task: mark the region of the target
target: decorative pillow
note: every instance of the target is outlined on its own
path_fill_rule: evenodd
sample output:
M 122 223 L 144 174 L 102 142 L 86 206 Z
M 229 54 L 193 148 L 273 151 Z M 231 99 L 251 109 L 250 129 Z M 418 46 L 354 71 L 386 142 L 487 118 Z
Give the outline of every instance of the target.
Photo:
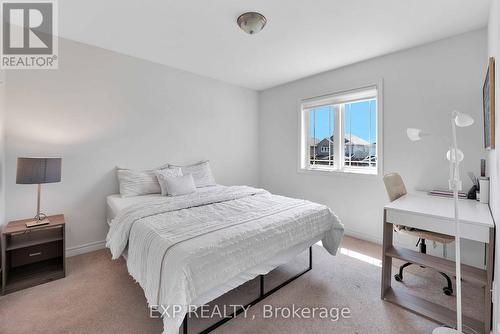
M 186 175 L 174 177 L 166 176 L 165 180 L 168 191 L 168 196 L 176 196 L 185 195 L 196 192 L 196 188 L 192 174 L 188 174 Z
M 209 164 L 209 161 L 204 161 L 191 165 L 182 166 L 174 165 L 169 165 L 169 168 L 181 168 L 183 175 L 192 174 L 196 187 L 198 188 L 210 186 L 215 186 L 216 183 Z
M 120 194 L 122 197 L 126 197 L 142 195 L 151 194 L 161 193 L 161 188 L 155 173 L 155 170 L 136 170 L 121 168 L 117 167 L 117 178 L 118 176 Z M 162 168 L 167 169 L 164 165 Z
M 170 168 L 166 169 L 163 169 L 154 171 L 160 185 L 162 195 L 165 196 L 169 193 L 167 186 L 166 179 L 168 177 L 176 177 L 183 176 L 182 172 L 180 168 Z

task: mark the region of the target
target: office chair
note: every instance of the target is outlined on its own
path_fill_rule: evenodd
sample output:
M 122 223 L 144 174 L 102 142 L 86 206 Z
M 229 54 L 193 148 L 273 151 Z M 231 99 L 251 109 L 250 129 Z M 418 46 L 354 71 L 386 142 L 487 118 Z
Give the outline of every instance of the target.
M 438 233 L 422 230 L 400 225 L 394 225 L 394 232 L 402 233 L 418 237 L 419 238 L 416 246 L 419 246 L 419 252 L 426 255 L 426 240 L 434 241 L 445 245 L 455 240 L 454 237 Z M 402 179 L 398 173 L 391 173 L 384 175 L 384 182 L 388 196 L 391 202 L 407 194 L 406 188 Z M 453 292 L 451 278 L 446 274 L 440 271 L 440 274 L 447 280 L 447 286 L 443 287 L 443 294 L 450 296 Z M 399 282 L 403 282 L 403 270 L 414 263 L 408 262 L 400 266 L 398 274 L 394 275 L 395 280 Z

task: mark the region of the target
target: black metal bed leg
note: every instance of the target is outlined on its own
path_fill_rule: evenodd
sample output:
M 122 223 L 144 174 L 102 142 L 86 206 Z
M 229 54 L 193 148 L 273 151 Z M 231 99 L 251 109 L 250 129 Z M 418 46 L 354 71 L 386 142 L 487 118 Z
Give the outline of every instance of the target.
M 312 260 L 313 262 L 312 256 L 313 258 L 312 251 L 312 246 L 310 246 L 309 249 L 309 270 L 313 269 L 312 268 Z
M 186 314 L 184 319 L 183 322 L 182 327 L 183 325 L 183 334 L 188 334 L 187 323 L 188 318 L 188 314 Z

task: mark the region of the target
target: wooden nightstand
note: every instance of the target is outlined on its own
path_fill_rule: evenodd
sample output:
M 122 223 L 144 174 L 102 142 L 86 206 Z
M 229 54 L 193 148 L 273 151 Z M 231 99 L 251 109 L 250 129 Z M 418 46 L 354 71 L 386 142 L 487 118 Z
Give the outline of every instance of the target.
M 8 293 L 54 280 L 65 277 L 65 223 L 64 214 L 47 217 L 50 221 L 50 224 L 38 227 L 27 228 L 25 224 L 32 219 L 21 220 L 9 222 L 3 229 L 2 234 L 2 262 L 3 266 L 2 275 L 2 294 Z

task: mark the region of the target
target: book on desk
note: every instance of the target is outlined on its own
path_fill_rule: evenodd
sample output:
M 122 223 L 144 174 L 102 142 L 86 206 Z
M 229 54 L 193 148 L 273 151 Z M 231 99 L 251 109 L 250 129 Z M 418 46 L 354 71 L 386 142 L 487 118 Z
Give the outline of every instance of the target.
M 453 196 L 453 191 L 447 190 L 443 190 L 435 189 L 428 192 L 426 193 L 431 196 L 444 197 L 452 198 Z M 464 192 L 459 192 L 458 195 L 459 199 L 467 199 L 467 194 Z

